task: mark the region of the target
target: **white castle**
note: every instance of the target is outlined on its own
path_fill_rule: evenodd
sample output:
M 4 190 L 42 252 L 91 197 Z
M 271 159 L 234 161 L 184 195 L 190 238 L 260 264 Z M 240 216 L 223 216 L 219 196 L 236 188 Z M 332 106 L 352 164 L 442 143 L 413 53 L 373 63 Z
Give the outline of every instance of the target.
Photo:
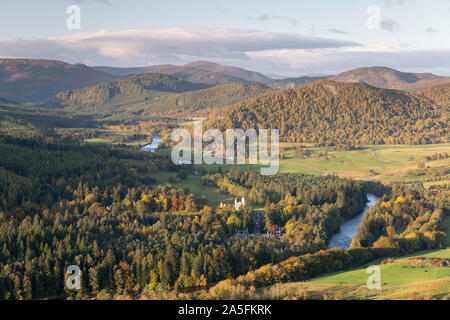
M 235 199 L 234 207 L 236 211 L 239 211 L 243 209 L 245 205 L 245 197 L 243 197 L 242 196 L 241 201 L 237 201 L 239 200 L 236 198 Z M 221 202 L 220 204 L 220 208 L 223 208 L 227 206 Z

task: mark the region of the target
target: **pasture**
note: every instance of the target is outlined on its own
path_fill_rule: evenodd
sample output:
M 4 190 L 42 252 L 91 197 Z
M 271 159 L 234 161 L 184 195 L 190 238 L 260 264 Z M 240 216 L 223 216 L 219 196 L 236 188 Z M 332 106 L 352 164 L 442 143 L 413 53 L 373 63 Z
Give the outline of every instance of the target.
M 415 257 L 425 257 L 450 258 L 450 249 L 444 249 L 420 252 L 399 258 L 378 260 L 359 268 L 327 274 L 304 282 L 295 282 L 270 286 L 258 291 L 263 296 L 278 294 L 284 297 L 298 298 L 299 293 L 313 299 L 411 299 L 434 298 L 439 299 L 450 296 L 450 267 L 414 266 L 409 259 Z M 367 280 L 370 275 L 366 271 L 367 265 L 379 265 L 381 272 L 381 290 L 367 288 Z

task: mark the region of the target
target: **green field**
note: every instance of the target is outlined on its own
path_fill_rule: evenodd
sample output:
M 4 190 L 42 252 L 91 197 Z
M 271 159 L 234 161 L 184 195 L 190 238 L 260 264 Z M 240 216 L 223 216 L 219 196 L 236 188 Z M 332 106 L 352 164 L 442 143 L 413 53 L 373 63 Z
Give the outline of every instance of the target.
M 441 250 L 439 251 L 434 251 L 424 254 L 418 254 L 394 260 L 394 262 L 386 264 L 379 264 L 381 271 L 381 280 L 382 286 L 394 286 L 405 285 L 413 282 L 417 282 L 435 280 L 450 277 L 450 268 L 446 267 L 439 268 L 427 267 L 417 267 L 411 266 L 406 263 L 408 258 L 416 256 L 446 258 L 450 258 L 450 250 Z M 326 275 L 314 279 L 309 282 L 316 283 L 339 284 L 348 284 L 363 285 L 367 282 L 368 275 L 366 272 L 366 268 L 358 268 L 358 269 L 334 273 Z
M 204 196 L 207 200 L 207 205 L 211 207 L 215 208 L 219 205 L 221 201 L 225 203 L 234 201 L 228 194 L 222 193 L 217 189 L 201 185 L 201 175 L 189 174 L 188 178 L 184 180 L 176 178 L 176 173 L 172 172 L 161 172 L 156 175 L 151 177 L 157 180 L 155 185 L 162 185 L 169 184 L 183 189 L 188 188 L 190 192 L 194 194 L 196 197 L 200 198 Z M 175 178 L 175 182 L 169 182 L 169 177 Z
M 141 147 L 149 143 L 147 135 L 142 134 L 136 137 L 131 133 L 125 131 L 102 129 L 91 129 L 92 133 L 97 137 L 93 138 L 87 138 L 83 140 L 87 143 L 94 144 L 109 144 L 114 145 L 119 144 L 123 144 L 136 147 L 137 148 Z M 59 130 L 65 132 L 70 132 L 69 129 Z
M 278 292 L 282 296 L 295 297 L 300 292 L 307 292 L 309 297 L 313 299 L 319 299 L 323 298 L 334 299 L 400 299 L 441 298 L 450 296 L 450 267 L 415 266 L 407 259 L 414 257 L 425 257 L 450 258 L 450 249 L 443 249 L 416 253 L 405 257 L 375 261 L 363 267 L 353 269 L 324 275 L 305 282 L 300 282 L 281 284 L 264 288 L 260 293 L 263 296 L 269 293 Z M 368 265 L 379 265 L 381 272 L 381 290 L 374 289 L 372 290 L 368 289 L 366 283 L 369 275 L 366 270 Z

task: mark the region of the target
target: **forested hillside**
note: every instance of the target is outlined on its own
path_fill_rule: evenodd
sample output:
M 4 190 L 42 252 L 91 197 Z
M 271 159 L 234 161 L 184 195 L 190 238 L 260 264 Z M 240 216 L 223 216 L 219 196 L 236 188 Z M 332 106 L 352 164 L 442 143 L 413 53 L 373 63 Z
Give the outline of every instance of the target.
M 116 97 L 120 97 L 130 103 L 143 101 L 155 91 L 160 92 L 183 92 L 192 90 L 205 89 L 206 85 L 192 83 L 166 75 L 147 73 L 124 78 L 116 79 L 97 85 L 72 91 L 66 91 L 56 95 L 51 104 L 55 106 L 95 107 L 100 107 L 110 102 Z
M 437 105 L 426 97 L 394 90 L 379 89 L 364 84 L 344 83 L 323 80 L 297 88 L 274 93 L 226 107 L 219 110 L 209 118 L 207 125 L 223 129 L 228 128 L 275 128 L 280 129 L 280 135 L 284 140 L 295 142 L 310 142 L 323 146 L 344 145 L 351 146 L 363 144 L 417 144 L 436 143 L 448 141 L 449 115 L 449 108 Z
M 423 88 L 415 91 L 415 93 L 425 96 L 429 98 L 438 104 L 444 107 L 450 107 L 450 83 L 446 84 L 434 86 Z
M 450 190 L 443 188 L 438 188 L 434 190 L 427 190 L 422 187 L 415 186 L 414 188 L 410 188 L 403 185 L 394 185 L 391 195 L 385 197 L 373 207 L 368 212 L 364 217 L 354 238 L 352 244 L 352 248 L 363 247 L 389 248 L 398 250 L 400 252 L 408 252 L 440 247 L 445 247 L 446 239 L 443 222 L 444 217 L 450 215 Z

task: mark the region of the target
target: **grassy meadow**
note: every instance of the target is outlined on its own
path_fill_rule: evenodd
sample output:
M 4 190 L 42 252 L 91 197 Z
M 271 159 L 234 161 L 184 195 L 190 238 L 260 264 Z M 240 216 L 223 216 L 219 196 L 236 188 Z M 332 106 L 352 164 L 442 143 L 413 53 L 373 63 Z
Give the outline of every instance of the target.
M 176 178 L 176 173 L 172 172 L 160 172 L 156 175 L 152 177 L 158 181 L 154 185 L 162 185 L 169 184 L 183 189 L 188 188 L 190 192 L 194 194 L 197 198 L 205 197 L 207 201 L 207 205 L 211 207 L 216 208 L 221 202 L 225 203 L 235 201 L 229 195 L 222 193 L 217 189 L 201 185 L 201 175 L 189 174 L 187 179 L 183 180 L 183 179 Z M 171 180 L 175 182 L 169 182 L 169 178 L 173 178 Z
M 409 183 L 417 181 L 425 182 L 428 178 L 424 175 L 420 176 L 411 176 L 406 173 L 411 169 L 417 169 L 420 161 L 424 156 L 429 156 L 435 153 L 450 153 L 450 144 L 440 144 L 436 145 L 408 145 L 370 146 L 366 146 L 358 150 L 346 151 L 328 151 L 324 148 L 312 147 L 305 148 L 311 153 L 308 157 L 297 157 L 294 147 L 285 145 L 284 157 L 280 161 L 280 172 L 287 172 L 320 174 L 335 174 L 355 179 L 370 180 L 379 180 L 388 182 L 392 182 L 396 181 Z M 450 158 L 441 160 L 425 162 L 425 165 L 431 168 L 438 167 L 448 167 L 450 164 Z M 446 175 L 444 181 L 450 181 L 450 177 Z M 434 181 L 428 184 L 442 183 L 442 181 Z
M 394 259 L 393 262 L 384 264 L 379 264 L 391 260 L 387 259 L 373 263 L 378 264 L 381 269 L 381 282 L 382 286 L 394 286 L 405 285 L 413 282 L 430 281 L 450 277 L 450 268 L 443 267 L 439 268 L 429 267 L 416 267 L 412 266 L 407 263 L 409 258 L 418 256 L 427 257 L 450 258 L 450 250 L 442 250 L 438 251 L 433 251 L 425 253 L 421 253 L 399 259 Z M 365 285 L 368 277 L 366 272 L 366 268 L 360 268 L 358 269 L 351 270 L 344 272 L 339 272 L 326 275 L 311 280 L 312 283 L 345 284 L 360 284 Z
M 305 282 L 278 284 L 258 291 L 261 296 L 267 295 L 292 298 L 305 295 L 310 299 L 420 299 L 434 298 L 441 299 L 445 297 L 450 297 L 450 267 L 413 266 L 409 259 L 413 257 L 425 257 L 450 258 L 450 248 L 425 252 L 421 252 L 405 257 L 375 261 L 369 265 L 378 265 L 381 270 L 381 290 L 373 289 L 368 289 L 366 283 L 369 276 L 366 271 L 367 265 L 363 267 L 324 275 Z

